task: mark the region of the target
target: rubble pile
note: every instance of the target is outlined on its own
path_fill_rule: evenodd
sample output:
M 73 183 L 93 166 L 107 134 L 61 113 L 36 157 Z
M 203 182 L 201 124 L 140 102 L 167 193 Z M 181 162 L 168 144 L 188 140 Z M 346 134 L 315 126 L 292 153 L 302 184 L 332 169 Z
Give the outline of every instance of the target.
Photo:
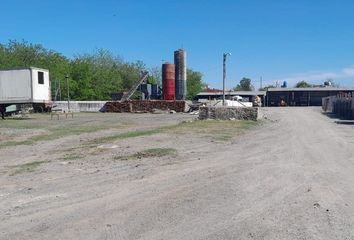
M 176 112 L 184 112 L 185 110 L 185 105 L 186 105 L 185 101 L 176 101 L 154 100 L 130 100 L 128 101 L 115 101 L 107 102 L 104 107 L 105 112 L 152 112 L 157 109 L 162 110 L 172 110 Z
M 235 119 L 240 120 L 251 120 L 255 121 L 259 119 L 260 115 L 258 111 L 258 108 L 252 107 L 232 107 L 212 106 L 214 107 L 208 106 L 204 106 L 206 107 L 200 107 L 199 112 L 199 119 L 201 120 L 210 119 L 227 120 L 231 120 Z

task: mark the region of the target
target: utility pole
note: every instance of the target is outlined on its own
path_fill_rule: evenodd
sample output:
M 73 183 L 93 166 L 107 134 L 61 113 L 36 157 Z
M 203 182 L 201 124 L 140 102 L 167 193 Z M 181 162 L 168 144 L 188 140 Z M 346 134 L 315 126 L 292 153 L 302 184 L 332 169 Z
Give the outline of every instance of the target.
M 70 93 L 69 87 L 69 83 L 68 78 L 69 80 L 69 75 L 67 74 L 65 78 L 66 78 L 67 90 L 67 94 L 68 108 L 68 112 L 70 112 L 70 97 L 69 93 Z
M 61 95 L 61 83 L 60 85 L 61 80 L 59 78 L 58 83 L 58 87 L 59 91 L 58 89 L 59 97 L 59 101 L 61 101 L 62 100 Z
M 230 57 L 231 55 L 231 53 L 224 53 L 223 56 L 223 98 L 222 105 L 225 106 L 225 89 L 226 73 L 226 62 L 228 54 Z

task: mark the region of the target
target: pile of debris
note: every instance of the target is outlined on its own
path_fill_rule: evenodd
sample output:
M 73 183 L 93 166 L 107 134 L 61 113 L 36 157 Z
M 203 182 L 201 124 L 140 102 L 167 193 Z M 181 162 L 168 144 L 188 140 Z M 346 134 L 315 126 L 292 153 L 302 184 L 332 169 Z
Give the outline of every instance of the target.
M 227 120 L 250 120 L 257 121 L 261 116 L 261 114 L 259 114 L 259 108 L 251 107 L 236 107 L 218 106 L 209 107 L 211 106 L 203 106 L 205 107 L 200 107 L 199 112 L 199 119 L 202 120 L 210 119 Z
M 155 100 L 130 100 L 126 101 L 115 101 L 107 102 L 104 107 L 102 111 L 109 112 L 120 112 L 118 113 L 127 112 L 137 113 L 140 112 L 153 112 L 157 109 L 162 110 L 166 110 L 170 111 L 172 110 L 176 112 L 183 112 L 185 111 L 186 103 L 185 101 L 175 101 Z

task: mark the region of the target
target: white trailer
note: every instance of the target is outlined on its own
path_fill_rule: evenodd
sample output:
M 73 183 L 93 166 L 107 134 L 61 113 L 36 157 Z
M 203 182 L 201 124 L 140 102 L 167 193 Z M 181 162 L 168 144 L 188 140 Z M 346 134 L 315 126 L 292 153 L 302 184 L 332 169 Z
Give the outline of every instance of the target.
M 36 111 L 42 111 L 49 110 L 52 104 L 51 99 L 51 91 L 50 87 L 49 70 L 31 67 L 30 68 L 12 69 L 0 70 L 0 110 L 2 113 L 7 106 L 15 104 L 17 105 L 26 104 L 32 104 Z

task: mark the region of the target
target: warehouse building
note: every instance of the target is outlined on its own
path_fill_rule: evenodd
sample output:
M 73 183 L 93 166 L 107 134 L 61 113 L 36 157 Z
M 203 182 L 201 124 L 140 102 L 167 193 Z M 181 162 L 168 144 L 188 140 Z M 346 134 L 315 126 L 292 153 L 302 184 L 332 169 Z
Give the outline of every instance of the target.
M 343 94 L 348 94 L 353 96 L 354 92 L 354 88 L 345 88 L 323 87 L 317 87 L 313 88 L 270 88 L 266 91 L 225 91 L 225 99 L 231 99 L 237 96 L 242 97 L 244 101 L 248 101 L 252 102 L 256 96 L 260 97 L 264 106 L 322 106 L 322 98 L 332 96 Z M 223 95 L 222 91 L 205 91 L 207 92 L 202 92 L 197 95 L 195 100 L 221 100 Z
M 344 88 L 322 87 L 317 88 L 271 88 L 267 91 L 265 99 L 265 106 L 322 106 L 322 98 L 331 96 L 335 96 L 339 94 L 352 94 L 354 92 L 354 88 Z

